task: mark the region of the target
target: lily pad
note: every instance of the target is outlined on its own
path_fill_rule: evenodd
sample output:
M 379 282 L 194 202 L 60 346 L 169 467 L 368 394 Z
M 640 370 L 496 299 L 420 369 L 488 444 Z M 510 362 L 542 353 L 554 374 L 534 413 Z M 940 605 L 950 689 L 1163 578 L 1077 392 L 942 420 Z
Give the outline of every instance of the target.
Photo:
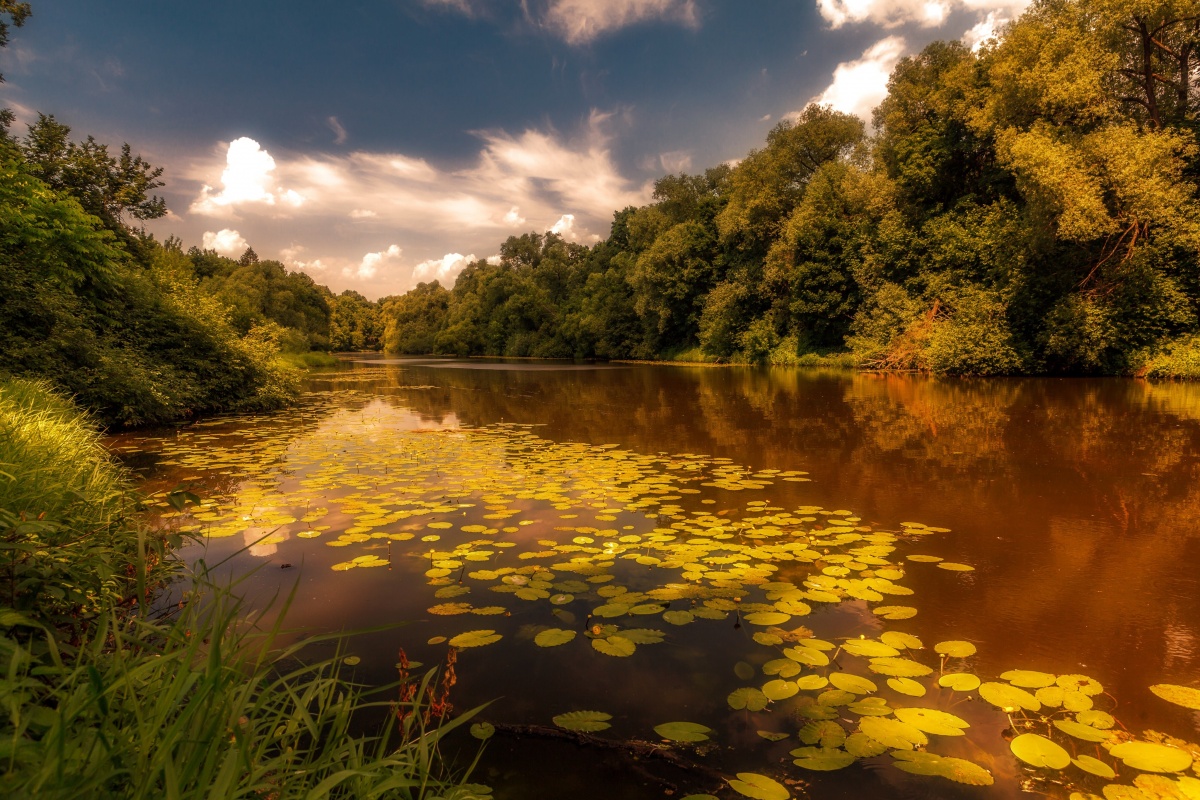
M 607 729 L 611 727 L 609 722 L 612 718 L 610 714 L 594 711 L 576 711 L 557 715 L 553 719 L 554 724 L 564 729 L 582 732 L 595 732 Z
M 815 674 L 810 674 L 799 678 L 795 682 L 798 688 L 803 691 L 809 691 L 822 689 L 826 687 L 829 683 L 828 679 L 823 676 Z
M 818 745 L 823 748 L 834 748 L 841 747 L 846 740 L 847 736 L 845 729 L 835 721 L 825 720 L 811 722 L 799 730 L 798 736 L 801 741 L 808 745 Z
M 910 678 L 902 677 L 892 677 L 887 680 L 888 686 L 898 693 L 913 697 L 923 697 L 927 692 L 924 685 Z
M 793 763 L 801 768 L 816 771 L 834 771 L 850 765 L 856 760 L 855 756 L 841 749 L 818 747 L 804 747 L 791 751 L 791 755 L 795 757 Z
M 750 664 L 744 661 L 739 661 L 734 666 L 733 670 L 736 676 L 742 680 L 749 680 L 755 676 L 756 672 L 754 667 Z
M 767 682 L 762 688 L 762 693 L 772 701 L 780 701 L 791 697 L 797 694 L 799 690 L 794 682 L 778 679 Z
M 868 668 L 873 672 L 894 677 L 921 677 L 932 673 L 932 668 L 911 660 L 903 658 L 876 658 L 871 660 Z
M 665 633 L 655 629 L 629 629 L 620 631 L 620 636 L 640 645 L 656 644 L 662 642 L 665 638 Z
M 453 637 L 449 640 L 449 644 L 453 647 L 463 649 L 488 645 L 496 642 L 503 638 L 501 634 L 497 634 L 494 630 L 476 630 L 462 633 Z
M 979 688 L 981 684 L 980 680 L 977 676 L 967 673 L 950 673 L 941 676 L 938 682 L 940 686 L 959 692 L 969 692 Z
M 994 778 L 986 769 L 971 761 L 924 752 L 897 751 L 892 754 L 897 759 L 896 766 L 903 771 L 915 774 L 942 777 L 952 781 L 968 785 L 989 786 L 994 783 Z
M 1041 704 L 1036 697 L 1028 692 L 1008 684 L 1004 684 L 996 682 L 984 682 L 979 687 L 979 695 L 986 701 L 1002 709 L 1011 710 L 1021 708 L 1031 711 L 1037 711 L 1041 709 Z
M 909 606 L 881 606 L 873 609 L 873 613 L 884 619 L 895 621 L 907 619 L 914 617 L 917 613 L 917 609 Z
M 1200 710 L 1200 689 L 1191 688 L 1179 685 L 1163 684 L 1158 684 L 1150 687 L 1150 691 L 1159 697 L 1171 703 L 1194 710 Z
M 733 710 L 748 710 L 754 712 L 763 710 L 769 704 L 769 699 L 761 690 L 751 687 L 744 687 L 733 691 L 727 696 L 727 703 Z
M 1115 724 L 1115 718 L 1110 714 L 1106 712 L 1097 710 L 1086 710 L 1076 714 L 1077 721 L 1089 726 L 1103 730 L 1107 730 L 1113 728 Z
M 737 779 L 728 781 L 731 788 L 743 796 L 752 798 L 756 800 L 790 800 L 791 796 L 786 787 L 770 778 L 756 773 L 737 773 Z
M 888 645 L 878 641 L 867 639 L 849 639 L 841 646 L 844 651 L 853 655 L 870 658 L 898 656 L 900 651 Z
M 551 628 L 540 632 L 535 636 L 534 641 L 537 646 L 542 647 L 550 647 L 562 645 L 572 641 L 576 638 L 577 632 L 573 630 L 567 630 Z
M 756 735 L 768 741 L 775 742 L 781 741 L 788 738 L 789 734 L 785 732 L 775 732 L 763 730 L 758 730 Z
M 977 651 L 976 646 L 970 642 L 962 641 L 947 641 L 938 643 L 934 647 L 934 652 L 952 658 L 966 658 L 974 655 Z
M 875 683 L 866 678 L 848 673 L 840 672 L 834 672 L 829 677 L 829 682 L 837 688 L 854 694 L 861 695 L 875 692 L 879 689 Z
M 936 709 L 916 708 L 900 708 L 895 710 L 895 716 L 900 720 L 916 728 L 922 732 L 945 736 L 963 736 L 963 730 L 969 727 L 969 723 L 954 715 Z
M 1056 676 L 1048 673 L 1026 670 L 1011 670 L 1001 674 L 1000 678 L 1018 687 L 1036 689 L 1055 685 Z
M 917 637 L 911 634 L 895 631 L 887 631 L 880 635 L 880 640 L 885 643 L 897 649 L 919 650 L 924 648 L 922 641 Z
M 661 738 L 677 742 L 698 742 L 708 740 L 709 734 L 713 733 L 712 729 L 700 724 L 688 722 L 671 722 L 655 726 L 654 730 Z
M 606 655 L 616 657 L 627 657 L 632 656 L 636 649 L 636 645 L 629 639 L 619 635 L 612 635 L 602 639 L 597 638 L 592 640 L 592 647 L 599 652 Z
M 1112 767 L 1096 758 L 1085 754 L 1072 759 L 1072 763 L 1078 768 L 1097 776 L 1110 780 L 1114 779 L 1116 774 Z
M 482 722 L 471 725 L 469 730 L 471 735 L 475 738 L 484 741 L 492 737 L 495 732 L 495 727 L 490 723 Z
M 765 611 L 748 614 L 743 619 L 749 624 L 759 626 L 769 626 L 780 625 L 791 619 L 791 615 L 776 611 Z
M 929 740 L 925 734 L 913 726 L 896 719 L 881 717 L 863 717 L 859 722 L 859 729 L 864 734 L 890 749 L 909 750 L 927 745 Z
M 847 737 L 844 746 L 846 751 L 857 758 L 870 758 L 883 754 L 889 748 L 862 732 L 856 732 Z
M 694 621 L 695 617 L 691 612 L 682 610 L 672 610 L 664 613 L 661 617 L 668 623 L 679 626 L 685 625 Z
M 1113 735 L 1080 722 L 1068 720 L 1054 720 L 1053 724 L 1059 730 L 1075 738 L 1085 741 L 1097 743 L 1109 740 Z
M 1147 772 L 1167 773 L 1182 772 L 1192 765 L 1193 758 L 1188 752 L 1171 746 L 1147 742 L 1126 742 L 1112 747 L 1109 752 L 1128 766 L 1135 769 Z
M 1067 751 L 1053 741 L 1037 734 L 1026 733 L 1015 737 L 1010 743 L 1010 749 L 1021 760 L 1034 767 L 1061 770 L 1071 763 L 1071 758 Z

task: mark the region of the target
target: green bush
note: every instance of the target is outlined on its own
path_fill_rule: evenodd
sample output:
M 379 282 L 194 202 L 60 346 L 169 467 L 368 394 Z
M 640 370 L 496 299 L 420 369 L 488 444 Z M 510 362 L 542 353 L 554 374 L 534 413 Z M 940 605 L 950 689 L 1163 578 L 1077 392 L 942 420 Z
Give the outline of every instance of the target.
M 1013 342 L 1003 303 L 994 293 L 978 289 L 964 289 L 956 293 L 948 314 L 942 318 L 935 317 L 925 347 L 925 359 L 929 369 L 938 374 L 985 376 L 1014 374 L 1023 371 L 1023 361 Z
M 1139 372 L 1146 377 L 1162 379 L 1175 378 L 1193 380 L 1200 380 L 1200 334 L 1193 334 L 1176 340 L 1168 344 L 1163 351 L 1149 360 Z

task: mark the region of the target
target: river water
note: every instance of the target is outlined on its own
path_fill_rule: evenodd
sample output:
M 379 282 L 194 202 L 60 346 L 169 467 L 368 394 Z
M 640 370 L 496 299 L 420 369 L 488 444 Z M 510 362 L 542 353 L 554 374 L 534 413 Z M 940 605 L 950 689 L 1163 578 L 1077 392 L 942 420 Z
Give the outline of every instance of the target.
M 674 746 L 705 769 L 693 773 L 550 737 L 497 734 L 488 743 L 474 779 L 494 787 L 497 797 L 652 798 L 718 790 L 711 773 L 755 772 L 783 782 L 796 797 L 1005 797 L 1101 790 L 1107 782 L 1078 770 L 1031 770 L 1009 753 L 1006 715 L 969 692 L 952 692 L 936 684 L 941 672 L 967 672 L 990 682 L 1012 668 L 1088 676 L 1104 686 L 1090 701 L 1134 734 L 1153 729 L 1193 742 L 1200 739 L 1200 713 L 1164 702 L 1149 691 L 1151 684 L 1200 685 L 1200 385 L 1112 379 L 956 379 L 825 371 L 361 358 L 310 376 L 300 409 L 118 436 L 112 446 L 157 491 L 183 484 L 208 501 L 204 509 L 163 520 L 205 538 L 184 552 L 240 577 L 254 604 L 296 587 L 287 624 L 313 633 L 406 623 L 352 640 L 356 678 L 373 684 L 394 680 L 397 651 L 431 668 L 445 658 L 447 637 L 483 629 L 501 640 L 458 650 L 456 708 L 491 702 L 479 719 L 553 727 L 552 716 L 583 709 L 612 715 L 602 738 L 659 741 L 654 725 L 687 720 L 712 729 L 708 742 Z M 971 760 L 992 773 L 992 786 L 972 786 L 901 772 L 885 754 L 825 773 L 791 764 L 816 691 L 801 692 L 755 712 L 730 708 L 729 693 L 773 679 L 761 670 L 794 642 L 786 631 L 832 642 L 898 631 L 921 638 L 926 648 L 905 655 L 933 668 L 920 699 L 892 690 L 863 658 L 839 651 L 832 665 L 803 669 L 824 676 L 843 670 L 872 680 L 889 703 L 949 711 L 971 725 L 964 736 L 931 736 L 930 751 Z M 786 622 L 749 622 L 780 597 L 800 601 Z M 594 643 L 632 629 L 637 652 L 610 656 Z M 886 586 L 883 599 L 832 584 L 856 573 Z M 946 640 L 970 642 L 978 651 L 968 658 L 942 660 L 931 649 Z M 542 648 L 534 638 L 549 629 L 575 632 L 566 644 Z M 842 701 L 832 718 L 850 733 L 860 720 Z M 872 611 L 885 603 L 916 610 L 891 621 Z M 476 743 L 463 735 L 447 744 L 447 752 L 473 752 Z M 1063 741 L 1073 755 L 1104 751 Z M 780 541 L 809 542 L 787 552 Z M 758 731 L 789 736 L 769 742 Z

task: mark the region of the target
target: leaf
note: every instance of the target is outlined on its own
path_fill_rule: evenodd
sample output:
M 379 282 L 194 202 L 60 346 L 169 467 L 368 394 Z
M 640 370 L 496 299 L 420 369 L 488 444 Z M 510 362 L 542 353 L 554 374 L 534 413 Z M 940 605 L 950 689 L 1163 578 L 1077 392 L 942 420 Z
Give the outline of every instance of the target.
M 362 662 L 360 656 L 355 656 L 351 655 L 353 656 L 348 656 L 343 659 L 343 663 L 348 666 L 355 666 Z
M 742 680 L 750 680 L 755 676 L 756 672 L 752 665 L 744 661 L 739 661 L 734 666 L 733 670 L 736 676 Z
M 909 750 L 927 745 L 929 740 L 925 734 L 913 726 L 896 719 L 892 719 L 884 717 L 862 717 L 859 722 L 859 727 L 861 732 L 890 749 Z
M 1109 752 L 1128 766 L 1141 771 L 1164 773 L 1182 772 L 1192 765 L 1193 758 L 1188 752 L 1175 747 L 1147 742 L 1126 742 L 1112 747 Z
M 920 650 L 925 647 L 919 638 L 913 635 L 906 633 L 894 631 L 887 631 L 880 635 L 880 640 L 886 644 L 898 649 Z
M 1014 710 L 1021 708 L 1031 711 L 1039 711 L 1042 704 L 1030 693 L 1010 685 L 993 682 L 985 682 L 980 685 L 979 694 L 984 700 L 1001 709 Z
M 938 643 L 934 647 L 934 652 L 952 658 L 965 658 L 969 657 L 977 652 L 976 646 L 970 642 L 962 641 L 947 641 Z
M 942 777 L 965 785 L 988 786 L 994 784 L 994 778 L 986 769 L 968 760 L 942 756 L 924 752 L 897 751 L 892 754 L 897 759 L 896 766 L 903 771 L 915 774 Z
M 888 686 L 898 693 L 913 697 L 923 697 L 927 691 L 924 685 L 910 678 L 900 677 L 892 677 L 887 680 Z
M 967 673 L 948 673 L 940 677 L 938 682 L 940 686 L 959 692 L 969 692 L 979 688 L 981 681 L 977 676 Z
M 943 561 L 936 564 L 937 567 L 945 570 L 961 572 L 967 572 L 974 571 L 975 567 L 960 563 Z
M 556 726 L 569 730 L 584 732 L 595 732 L 610 728 L 609 720 L 613 719 L 611 715 L 603 712 L 584 710 L 564 713 L 553 717 L 553 721 Z
M 900 720 L 916 728 L 922 732 L 945 736 L 963 736 L 963 730 L 969 727 L 969 723 L 954 715 L 936 709 L 916 708 L 900 708 L 895 710 L 895 716 Z
M 1086 710 L 1076 714 L 1077 721 L 1089 726 L 1103 730 L 1107 730 L 1113 728 L 1115 724 L 1115 718 L 1106 712 L 1095 710 Z
M 789 734 L 784 732 L 775 732 L 763 730 L 757 731 L 757 735 L 768 741 L 775 742 L 781 741 L 789 737 Z
M 786 699 L 796 695 L 799 690 L 794 682 L 778 679 L 767 682 L 762 688 L 762 693 L 772 701 L 778 701 Z
M 1053 724 L 1059 730 L 1075 738 L 1094 743 L 1103 742 L 1111 739 L 1112 735 L 1080 722 L 1067 720 L 1054 720 Z
M 679 626 L 685 625 L 694 621 L 695 617 L 691 612 L 680 610 L 672 610 L 664 613 L 661 617 L 668 623 Z
M 496 642 L 503 638 L 501 634 L 497 634 L 494 630 L 476 630 L 462 633 L 451 638 L 449 641 L 450 646 L 461 649 L 483 646 L 491 644 Z
M 836 748 L 841 746 L 845 741 L 847 737 L 845 729 L 835 721 L 826 720 L 811 722 L 799 730 L 798 736 L 801 741 L 808 745 L 819 745 L 824 748 Z
M 745 622 L 752 625 L 761 626 L 767 626 L 780 625 L 791 619 L 791 615 L 776 611 L 766 611 L 747 614 L 744 618 Z
M 744 773 L 737 773 L 737 779 L 728 781 L 731 788 L 743 796 L 753 798 L 757 800 L 790 800 L 791 796 L 789 791 L 781 784 L 765 776 L 755 773 Z
M 751 687 L 744 687 L 733 691 L 727 696 L 727 703 L 733 710 L 748 710 L 754 712 L 763 710 L 769 704 L 769 698 L 759 689 Z
M 1026 733 L 1015 737 L 1010 743 L 1010 749 L 1019 759 L 1034 767 L 1061 770 L 1071 763 L 1071 758 L 1067 751 L 1053 741 L 1037 734 Z
M 655 629 L 629 629 L 620 631 L 620 636 L 629 640 L 637 644 L 654 644 L 661 643 L 665 637 L 665 633 Z
M 875 683 L 866 678 L 848 673 L 834 672 L 829 677 L 829 682 L 836 688 L 856 694 L 863 695 L 875 692 L 879 689 Z
M 831 771 L 841 769 L 852 764 L 856 760 L 854 756 L 841 749 L 817 747 L 803 747 L 791 751 L 791 755 L 795 756 L 794 764 L 802 768 L 815 771 Z
M 576 638 L 577 632 L 573 630 L 567 630 L 555 628 L 551 628 L 540 632 L 535 636 L 534 641 L 537 646 L 542 647 L 552 647 L 562 645 L 572 641 Z
M 932 673 L 932 668 L 926 666 L 905 658 L 873 658 L 868 667 L 872 672 L 895 677 L 920 677 Z
M 490 723 L 483 722 L 470 725 L 470 734 L 477 739 L 485 741 L 493 736 L 495 732 L 495 727 Z
M 888 645 L 878 641 L 867 639 L 850 639 L 843 642 L 842 649 L 846 652 L 857 656 L 870 658 L 883 657 L 894 657 L 900 654 L 898 650 Z
M 698 742 L 708 740 L 709 734 L 713 733 L 712 729 L 700 724 L 688 722 L 669 722 L 654 727 L 655 732 L 662 738 L 670 741 L 683 742 Z
M 804 691 L 811 691 L 825 688 L 828 684 L 828 679 L 823 676 L 815 674 L 810 674 L 797 679 L 795 682 L 799 690 Z
M 881 606 L 873 609 L 873 613 L 885 619 L 895 621 L 909 619 L 917 614 L 917 609 L 906 606 Z
M 1159 697 L 1171 703 L 1194 710 L 1200 710 L 1200 689 L 1168 684 L 1158 684 L 1150 687 L 1150 691 Z
M 862 732 L 857 732 L 848 736 L 844 745 L 846 751 L 857 758 L 870 758 L 883 754 L 889 748 Z
M 1025 670 L 1011 670 L 1001 674 L 1000 678 L 1018 687 L 1035 689 L 1055 685 L 1056 676 L 1048 673 Z
M 1110 780 L 1114 779 L 1116 774 L 1114 770 L 1107 764 L 1094 757 L 1085 754 L 1072 759 L 1072 763 L 1079 768 L 1094 775 Z
M 636 645 L 631 640 L 619 635 L 612 635 L 603 639 L 597 638 L 592 640 L 592 647 L 599 652 L 606 655 L 616 657 L 629 657 L 636 651 Z

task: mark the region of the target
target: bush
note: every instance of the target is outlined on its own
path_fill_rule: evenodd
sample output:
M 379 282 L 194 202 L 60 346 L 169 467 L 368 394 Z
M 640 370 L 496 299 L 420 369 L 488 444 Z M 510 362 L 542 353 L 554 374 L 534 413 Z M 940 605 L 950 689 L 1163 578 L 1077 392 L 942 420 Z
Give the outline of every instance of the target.
M 1162 352 L 1152 358 L 1139 370 L 1139 374 L 1151 378 L 1165 379 L 1174 378 L 1193 380 L 1200 380 L 1200 334 L 1193 334 L 1176 340 L 1168 344 Z
M 1023 360 L 1014 345 L 1003 302 L 992 292 L 973 288 L 958 290 L 952 302 L 950 311 L 944 318 L 935 316 L 925 348 L 925 362 L 930 370 L 939 374 L 986 376 L 1015 374 L 1023 370 Z

